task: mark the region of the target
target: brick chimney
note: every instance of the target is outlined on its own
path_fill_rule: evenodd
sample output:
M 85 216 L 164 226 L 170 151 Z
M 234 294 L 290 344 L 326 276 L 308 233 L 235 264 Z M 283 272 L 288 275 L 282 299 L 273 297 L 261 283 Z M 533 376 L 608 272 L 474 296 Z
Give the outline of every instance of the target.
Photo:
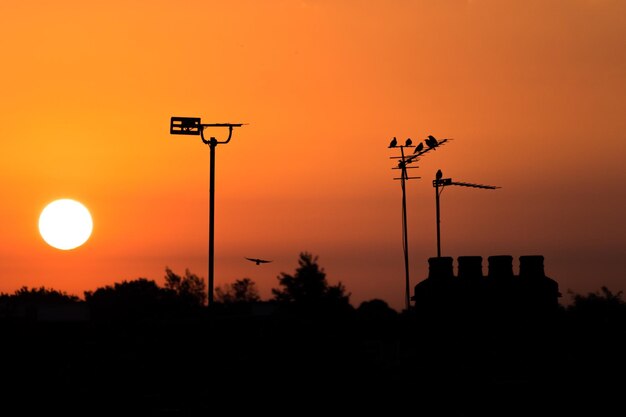
M 462 279 L 475 279 L 483 277 L 482 264 L 482 256 L 460 256 L 457 258 L 458 266 L 458 277 Z
M 454 277 L 453 272 L 453 257 L 433 257 L 428 259 L 429 265 L 429 279 L 446 279 Z
M 519 273 L 520 277 L 545 277 L 544 266 L 544 257 L 540 255 L 526 255 L 519 257 L 520 264 L 519 265 Z

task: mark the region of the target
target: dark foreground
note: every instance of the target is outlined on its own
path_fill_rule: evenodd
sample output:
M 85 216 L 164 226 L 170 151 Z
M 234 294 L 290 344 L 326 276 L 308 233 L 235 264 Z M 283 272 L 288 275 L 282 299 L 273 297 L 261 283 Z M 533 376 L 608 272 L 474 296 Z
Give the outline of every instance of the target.
M 624 395 L 625 359 L 624 327 L 589 327 L 562 317 L 518 323 L 493 322 L 488 326 L 468 320 L 426 320 L 406 314 L 389 317 L 293 317 L 277 315 L 232 314 L 207 314 L 200 317 L 172 320 L 49 322 L 7 320 L 1 323 L 2 403 L 8 415 L 117 415 L 162 416 L 257 413 L 303 414 L 344 412 L 392 415 L 440 416 L 616 415 L 625 413 Z

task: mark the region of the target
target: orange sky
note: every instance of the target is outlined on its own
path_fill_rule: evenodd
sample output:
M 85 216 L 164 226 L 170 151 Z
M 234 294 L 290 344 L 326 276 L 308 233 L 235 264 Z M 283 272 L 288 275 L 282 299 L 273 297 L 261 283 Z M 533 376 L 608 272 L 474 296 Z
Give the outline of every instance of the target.
M 558 281 L 567 301 L 567 291 L 626 290 L 623 260 L 626 255 L 624 137 L 626 129 L 626 2 L 615 0 L 329 1 L 98 1 L 7 1 L 0 4 L 1 84 L 0 223 L 0 292 L 12 292 L 22 286 L 53 288 L 77 295 L 117 282 L 144 277 L 163 283 L 166 266 L 181 274 L 186 270 L 207 277 L 208 177 L 209 150 L 198 137 L 169 135 L 170 116 L 197 116 L 205 123 L 250 123 L 235 130 L 231 143 L 216 148 L 215 286 L 251 277 L 267 299 L 281 272 L 293 273 L 302 250 L 316 254 L 331 283 L 344 282 L 354 305 L 379 297 L 398 310 L 404 307 L 404 270 L 401 227 L 401 191 L 387 145 L 393 136 L 418 142 L 430 134 L 455 140 L 423 157 L 411 174 L 423 177 L 407 184 L 411 287 L 427 275 L 427 258 L 436 255 L 435 202 L 432 181 L 438 168 L 454 180 L 499 185 L 497 191 L 449 187 L 442 193 L 442 256 L 482 255 L 486 271 L 487 256 L 544 254 L 546 274 Z M 48 202 L 65 196 L 87 204 L 94 218 L 94 234 L 84 246 L 70 252 L 49 248 L 36 231 L 39 213 Z M 257 267 L 243 257 L 271 258 L 275 262 Z M 219 138 L 228 131 L 209 132 Z

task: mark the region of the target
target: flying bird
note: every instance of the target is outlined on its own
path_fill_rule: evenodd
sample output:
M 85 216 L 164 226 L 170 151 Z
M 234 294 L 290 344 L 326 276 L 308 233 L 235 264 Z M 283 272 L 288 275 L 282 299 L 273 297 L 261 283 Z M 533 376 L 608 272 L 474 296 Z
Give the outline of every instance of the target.
M 422 151 L 424 146 L 423 143 L 420 142 L 416 147 L 413 153 L 417 153 Z
M 250 258 L 246 257 L 244 258 L 257 264 L 255 265 L 259 265 L 262 263 L 266 263 L 273 262 L 270 260 L 266 260 L 255 258 Z
M 405 147 L 406 145 L 407 147 L 412 145 L 412 140 L 409 138 L 407 138 L 405 143 Z

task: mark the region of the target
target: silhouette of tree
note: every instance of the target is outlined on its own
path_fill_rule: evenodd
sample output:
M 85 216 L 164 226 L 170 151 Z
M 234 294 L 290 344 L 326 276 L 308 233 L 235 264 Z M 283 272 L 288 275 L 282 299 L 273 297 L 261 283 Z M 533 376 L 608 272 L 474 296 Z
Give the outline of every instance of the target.
M 626 365 L 623 360 L 623 353 L 626 349 L 626 339 L 624 330 L 626 326 L 626 303 L 622 298 L 622 291 L 615 293 L 603 286 L 599 291 L 583 295 L 574 293 L 573 302 L 566 310 L 565 329 L 563 339 L 563 351 L 567 351 L 571 368 L 566 370 L 566 377 L 570 380 L 574 380 L 582 386 L 581 392 L 603 393 L 615 388 L 616 375 L 624 375 L 626 371 Z M 606 399 L 604 394 L 594 402 L 594 415 L 612 415 L 621 405 L 616 401 Z
M 174 292 L 184 304 L 188 304 L 190 306 L 204 306 L 207 299 L 206 287 L 203 279 L 192 273 L 187 268 L 185 271 L 185 275 L 181 277 L 173 272 L 170 268 L 166 268 L 165 284 L 165 288 Z
M 318 264 L 318 257 L 306 252 L 301 252 L 298 261 L 299 266 L 293 276 L 282 272 L 277 278 L 282 289 L 272 289 L 275 301 L 281 305 L 294 307 L 300 311 L 318 311 L 323 310 L 344 311 L 352 310 L 349 300 L 350 294 L 346 294 L 345 286 L 340 282 L 336 285 L 329 285 L 324 270 Z
M 567 308 L 567 312 L 570 316 L 579 320 L 583 320 L 600 324 L 606 324 L 610 321 L 617 320 L 621 321 L 626 320 L 626 302 L 622 298 L 623 291 L 614 293 L 604 286 L 597 292 L 591 292 L 586 295 L 572 293 L 573 297 L 573 303 Z
M 78 296 L 74 295 L 68 295 L 67 293 L 43 287 L 30 289 L 24 286 L 17 290 L 16 290 L 12 296 L 8 297 L 22 302 L 45 303 L 67 303 L 78 302 L 79 300 Z
M 381 299 L 373 299 L 371 300 L 362 302 L 357 309 L 358 315 L 365 319 L 372 320 L 383 320 L 396 318 L 398 314 L 396 310 L 392 309 L 387 302 Z
M 244 279 L 237 280 L 231 284 L 227 284 L 217 287 L 215 291 L 215 297 L 217 302 L 226 304 L 237 303 L 248 303 L 260 301 L 260 297 L 254 281 L 249 278 L 242 278 Z
M 37 312 L 41 307 L 54 305 L 55 306 L 71 304 L 77 304 L 81 302 L 77 296 L 68 294 L 64 292 L 43 287 L 37 288 L 30 288 L 23 286 L 10 295 L 5 293 L 0 294 L 0 317 L 21 317 L 33 319 L 37 317 Z
M 172 290 L 160 288 L 154 281 L 143 278 L 139 278 L 135 280 L 116 283 L 112 286 L 107 286 L 98 289 L 94 292 L 86 291 L 85 298 L 93 317 L 99 319 L 153 319 L 161 317 L 168 307 L 172 305 L 174 299 Z
M 363 301 L 356 310 L 356 325 L 360 325 L 360 331 L 370 335 L 370 336 L 377 335 L 377 336 L 384 335 L 388 337 L 395 333 L 399 320 L 399 316 L 398 312 L 390 307 L 387 302 L 381 299 L 373 299 L 368 301 Z

